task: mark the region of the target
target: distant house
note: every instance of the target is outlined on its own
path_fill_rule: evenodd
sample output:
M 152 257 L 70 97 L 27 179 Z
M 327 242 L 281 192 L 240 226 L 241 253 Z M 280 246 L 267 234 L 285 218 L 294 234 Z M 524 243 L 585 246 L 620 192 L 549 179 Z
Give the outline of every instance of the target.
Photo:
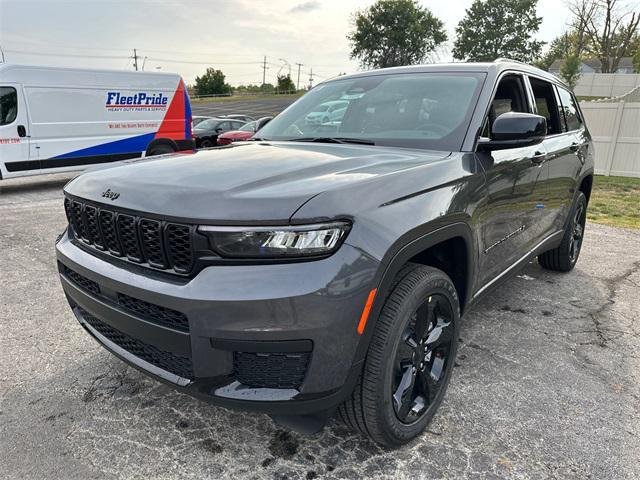
M 601 61 L 598 59 L 586 59 L 580 63 L 580 73 L 601 73 Z M 634 73 L 634 70 L 632 57 L 621 57 L 618 67 L 615 73 L 626 74 L 630 74 Z M 556 59 L 549 68 L 549 72 L 553 74 L 559 74 L 561 67 L 564 63 L 564 59 Z

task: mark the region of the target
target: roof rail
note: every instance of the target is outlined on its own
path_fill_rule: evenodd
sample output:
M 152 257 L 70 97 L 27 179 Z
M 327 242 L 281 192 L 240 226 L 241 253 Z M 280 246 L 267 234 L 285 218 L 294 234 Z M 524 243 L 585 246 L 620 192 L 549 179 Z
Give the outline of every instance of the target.
M 493 62 L 495 63 L 500 62 L 506 62 L 517 63 L 526 65 L 526 63 L 521 61 L 507 58 L 503 57 L 498 57 L 500 58 L 496 58 Z
M 520 63 L 524 65 L 528 65 L 524 62 L 519 61 L 521 60 L 515 60 L 511 58 L 501 57 L 494 59 L 493 63 L 502 62 Z

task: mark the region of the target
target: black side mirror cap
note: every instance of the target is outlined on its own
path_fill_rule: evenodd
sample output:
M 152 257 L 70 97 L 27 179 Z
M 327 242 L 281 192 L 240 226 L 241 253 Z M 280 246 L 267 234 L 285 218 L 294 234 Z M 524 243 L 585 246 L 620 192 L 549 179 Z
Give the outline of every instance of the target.
M 481 139 L 478 143 L 478 148 L 481 150 L 489 151 L 523 147 L 537 145 L 543 141 L 547 133 L 547 122 L 545 117 L 528 113 L 514 112 L 507 112 L 497 117 L 492 125 L 491 134 L 491 139 Z

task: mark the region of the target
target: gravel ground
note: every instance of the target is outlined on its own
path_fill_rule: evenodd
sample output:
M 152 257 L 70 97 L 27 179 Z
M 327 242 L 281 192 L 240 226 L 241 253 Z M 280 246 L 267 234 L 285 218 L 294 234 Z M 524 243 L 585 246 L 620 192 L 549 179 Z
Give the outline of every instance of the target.
M 309 437 L 289 433 L 274 426 L 268 417 L 216 408 L 176 392 L 140 374 L 103 350 L 78 325 L 66 304 L 56 275 L 53 242 L 65 225 L 60 189 L 70 175 L 59 175 L 0 182 L 0 325 L 0 478 L 139 478 L 241 478 L 346 479 L 369 478 L 566 478 L 623 479 L 640 478 L 640 308 L 640 232 L 589 224 L 580 263 L 572 274 L 551 274 L 532 263 L 463 318 L 457 367 L 444 404 L 425 434 L 406 448 L 384 451 L 334 421 L 320 435 Z

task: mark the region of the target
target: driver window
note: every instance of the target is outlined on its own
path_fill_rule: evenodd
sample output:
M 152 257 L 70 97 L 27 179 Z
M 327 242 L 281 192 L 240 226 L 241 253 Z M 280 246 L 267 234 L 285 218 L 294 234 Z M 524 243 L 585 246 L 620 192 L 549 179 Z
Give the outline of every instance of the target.
M 489 138 L 491 137 L 490 129 L 496 118 L 504 113 L 511 112 L 531 113 L 525 93 L 522 75 L 507 75 L 500 80 L 494 98 L 491 103 L 481 136 Z

